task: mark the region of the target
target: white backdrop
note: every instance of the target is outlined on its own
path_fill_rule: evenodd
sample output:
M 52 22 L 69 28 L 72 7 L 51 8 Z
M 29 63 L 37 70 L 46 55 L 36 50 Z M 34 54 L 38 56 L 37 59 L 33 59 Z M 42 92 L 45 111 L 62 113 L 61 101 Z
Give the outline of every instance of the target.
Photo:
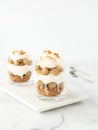
M 78 61 L 97 60 L 98 58 L 98 0 L 0 0 L 0 58 L 7 57 L 8 57 L 9 53 L 14 49 L 23 49 L 31 53 L 34 58 L 38 58 L 44 49 L 50 49 L 57 52 L 61 54 L 65 61 Z

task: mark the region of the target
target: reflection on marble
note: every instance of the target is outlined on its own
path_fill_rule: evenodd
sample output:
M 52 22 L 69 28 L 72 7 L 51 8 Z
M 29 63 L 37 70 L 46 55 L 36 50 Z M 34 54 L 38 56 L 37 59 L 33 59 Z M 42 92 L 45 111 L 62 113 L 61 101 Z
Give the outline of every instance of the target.
M 85 93 L 89 94 L 89 98 L 85 100 L 82 102 L 68 106 L 60 108 L 42 113 L 39 113 L 35 112 L 27 107 L 16 100 L 7 95 L 1 91 L 0 92 L 0 130 L 66 130 L 74 130 L 72 129 L 79 130 L 97 130 L 98 128 L 98 79 L 98 68 L 96 68 L 93 66 L 88 66 L 90 67 L 84 66 L 84 69 L 88 72 L 92 74 L 92 78 L 94 81 L 94 83 L 92 84 L 82 80 L 74 78 L 70 78 L 70 83 L 74 85 L 73 86 L 81 91 L 85 92 Z
M 52 126 L 51 130 L 57 129 L 57 128 L 61 127 L 61 126 L 64 122 L 64 117 L 62 113 L 61 116 L 61 121 L 59 122 L 60 123 L 55 126 Z

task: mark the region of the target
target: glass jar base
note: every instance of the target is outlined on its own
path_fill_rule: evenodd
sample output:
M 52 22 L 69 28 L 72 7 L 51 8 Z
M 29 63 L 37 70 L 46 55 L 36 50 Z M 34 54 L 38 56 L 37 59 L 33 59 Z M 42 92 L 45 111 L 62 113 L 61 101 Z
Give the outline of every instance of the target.
M 63 98 L 65 97 L 65 93 L 63 91 L 62 93 L 56 96 L 45 96 L 37 93 L 36 95 L 37 99 L 41 100 L 52 101 L 50 100 L 54 101 L 58 101 Z
M 30 80 L 26 82 L 14 82 L 10 80 L 9 81 L 10 85 L 17 86 L 23 86 L 21 87 L 33 85 L 34 81 L 32 80 Z

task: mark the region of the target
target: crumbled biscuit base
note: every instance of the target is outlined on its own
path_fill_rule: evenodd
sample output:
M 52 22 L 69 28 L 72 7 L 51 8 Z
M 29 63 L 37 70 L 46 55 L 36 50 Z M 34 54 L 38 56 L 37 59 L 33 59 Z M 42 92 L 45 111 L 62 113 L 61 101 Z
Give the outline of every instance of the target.
M 48 84 L 49 89 L 51 90 L 57 87 L 57 84 L 53 82 L 52 82 Z
M 40 79 L 37 83 L 37 89 L 39 94 L 46 96 L 56 96 L 60 94 L 63 90 L 64 86 L 64 83 L 56 84 L 58 83 L 54 82 L 48 83 L 46 86 Z M 58 89 L 59 86 L 59 91 Z
M 45 86 L 45 84 L 40 80 L 38 80 L 37 85 L 40 86 Z
M 9 72 L 9 76 L 12 81 L 15 82 L 25 82 L 29 80 L 31 76 L 31 72 L 29 70 L 27 73 L 22 76 L 24 77 L 17 76 L 19 75 L 14 75 L 13 73 Z

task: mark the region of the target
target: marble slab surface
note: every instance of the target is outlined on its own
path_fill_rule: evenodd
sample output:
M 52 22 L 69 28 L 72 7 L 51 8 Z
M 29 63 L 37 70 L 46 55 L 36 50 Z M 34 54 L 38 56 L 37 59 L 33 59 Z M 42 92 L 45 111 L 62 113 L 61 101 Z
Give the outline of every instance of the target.
M 91 97 L 87 99 L 80 103 L 65 107 L 42 113 L 38 113 L 33 111 L 24 105 L 19 102 L 13 98 L 7 95 L 2 91 L 0 89 L 0 130 L 66 130 L 71 130 L 75 129 L 76 130 L 97 130 L 98 128 L 98 66 L 93 64 L 85 65 L 76 64 L 74 66 L 82 69 L 89 73 L 90 73 L 91 77 L 90 78 L 95 82 L 91 83 L 79 78 L 75 78 L 71 77 L 69 82 L 75 86 L 75 89 L 83 91 L 89 95 Z M 6 74 L 7 70 L 4 66 L 6 64 L 0 64 L 0 68 L 2 72 L 0 75 L 0 83 L 2 80 L 2 78 L 4 78 Z

